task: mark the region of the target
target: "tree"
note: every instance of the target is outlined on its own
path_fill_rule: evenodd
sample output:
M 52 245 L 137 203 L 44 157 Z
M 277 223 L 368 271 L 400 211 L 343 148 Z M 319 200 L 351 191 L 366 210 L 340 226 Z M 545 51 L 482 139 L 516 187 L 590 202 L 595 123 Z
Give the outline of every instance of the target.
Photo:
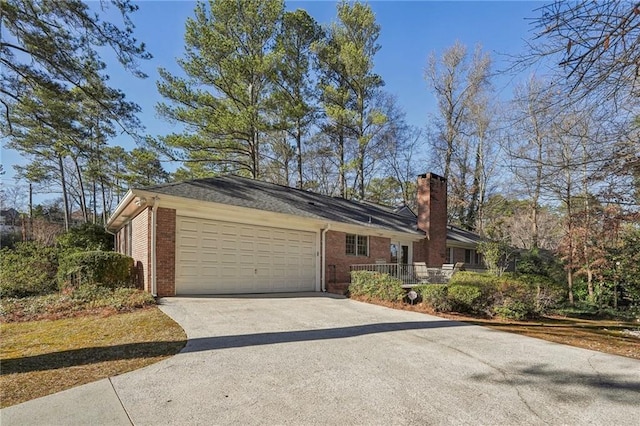
M 553 123 L 558 111 L 556 107 L 556 97 L 551 87 L 540 80 L 531 77 L 525 85 L 516 87 L 513 100 L 510 104 L 511 115 L 509 119 L 511 132 L 504 147 L 509 159 L 509 168 L 521 190 L 530 199 L 531 225 L 531 249 L 536 249 L 540 247 L 540 214 L 543 185 L 546 178 L 547 169 L 545 165 L 549 160 L 549 151 L 548 146 L 552 144 L 552 133 Z
M 126 170 L 123 174 L 123 179 L 129 187 L 142 187 L 167 182 L 169 179 L 169 174 L 163 168 L 156 152 L 145 148 L 135 148 L 125 156 L 125 165 Z
M 126 101 L 123 93 L 106 85 L 106 77 L 100 76 L 95 60 L 86 63 L 83 86 L 90 89 L 93 96 L 88 98 L 84 90 L 73 88 L 62 93 L 38 87 L 29 91 L 19 102 L 15 102 L 10 112 L 13 130 L 8 139 L 7 146 L 19 152 L 30 161 L 25 167 L 19 168 L 20 174 L 30 182 L 55 182 L 55 188 L 61 192 L 66 215 L 65 226 L 69 228 L 69 220 L 74 204 L 78 206 L 85 222 L 89 220 L 89 203 L 93 208 L 93 220 L 97 219 L 98 204 L 101 199 L 103 216 L 107 212 L 105 153 L 108 138 L 115 136 L 117 123 L 126 124 L 129 129 L 139 128 L 139 123 L 136 117 L 139 107 L 135 104 Z M 92 203 L 87 202 L 87 195 L 92 195 Z M 100 186 L 101 197 L 97 195 Z
M 568 86 L 572 94 L 582 97 L 597 92 L 601 100 L 611 100 L 617 105 L 623 105 L 633 97 L 640 97 L 640 3 L 621 0 L 610 1 L 582 0 L 575 2 L 557 1 L 539 8 L 539 16 L 533 20 L 536 33 L 535 41 L 530 45 L 531 51 L 520 60 L 526 64 L 541 58 L 553 58 L 566 76 Z
M 614 150 L 609 150 L 610 156 L 603 172 L 608 174 L 609 187 L 603 193 L 609 193 L 616 202 L 639 204 L 630 195 L 634 193 L 634 177 L 637 172 L 638 157 L 637 144 L 640 124 L 637 120 L 640 102 L 640 2 L 616 0 L 612 1 L 581 0 L 576 2 L 565 2 L 557 0 L 538 9 L 539 15 L 533 22 L 536 35 L 530 46 L 529 52 L 516 58 L 516 65 L 527 66 L 540 61 L 549 61 L 556 66 L 552 76 L 566 96 L 558 102 L 569 107 L 579 101 L 588 99 L 599 104 L 601 108 L 615 112 L 618 129 Z
M 486 179 L 482 176 L 486 170 L 485 151 L 488 146 L 488 135 L 491 119 L 485 94 L 489 88 L 490 67 L 491 59 L 477 46 L 471 58 L 468 57 L 466 47 L 457 42 L 445 51 L 439 60 L 433 52 L 429 58 L 425 78 L 438 103 L 438 115 L 435 119 L 436 137 L 432 142 L 434 151 L 441 163 L 444 178 L 448 180 L 450 189 L 449 193 L 450 219 L 468 229 L 475 229 L 481 199 L 485 197 Z
M 478 252 L 482 254 L 484 262 L 489 270 L 489 272 L 497 276 L 501 276 L 507 268 L 512 259 L 515 252 L 508 244 L 503 241 L 483 241 L 478 244 Z
M 603 279 L 612 289 L 612 299 L 614 307 L 618 308 L 619 300 L 623 299 L 627 304 L 636 305 L 640 302 L 640 230 L 633 226 L 630 226 L 621 230 L 621 237 L 618 242 L 609 249 L 606 258 L 606 268 Z
M 322 30 L 317 23 L 306 11 L 299 9 L 293 12 L 285 12 L 283 16 L 282 27 L 276 38 L 275 52 L 280 58 L 280 63 L 276 69 L 275 92 L 272 98 L 275 107 L 278 111 L 277 116 L 277 127 L 284 129 L 295 142 L 295 153 L 297 165 L 297 178 L 296 187 L 303 189 L 303 166 L 302 145 L 309 128 L 317 114 L 317 108 L 315 103 L 317 95 L 311 75 L 311 66 L 313 58 L 312 46 L 325 36 Z
M 95 100 L 102 108 L 117 117 L 117 105 L 102 102 L 102 97 L 95 87 L 86 84 L 86 63 L 99 57 L 97 51 L 106 46 L 115 52 L 120 63 L 137 77 L 146 77 L 138 68 L 137 60 L 152 57 L 133 36 L 134 25 L 129 16 L 139 8 L 128 0 L 117 0 L 112 2 L 122 18 L 121 26 L 102 19 L 101 14 L 90 10 L 89 6 L 80 0 L 57 1 L 53 0 L 36 1 L 32 0 L 3 0 L 0 4 L 0 15 L 2 26 L 2 36 L 0 40 L 0 102 L 5 107 L 5 133 L 11 132 L 12 122 L 10 112 L 14 104 L 23 100 L 32 93 L 48 92 L 53 97 L 64 98 L 71 89 L 75 88 L 81 91 L 85 97 Z M 104 64 L 97 60 L 95 72 L 104 71 Z M 120 123 L 123 129 L 128 130 L 125 123 Z M 108 4 L 103 2 L 103 12 Z
M 391 139 L 391 143 L 386 146 L 389 148 L 383 160 L 385 174 L 394 178 L 401 196 L 402 203 L 411 208 L 416 208 L 416 176 L 425 171 L 421 169 L 421 164 L 424 162 L 420 155 L 423 151 L 424 147 L 423 131 L 418 128 L 410 126 L 403 126 L 398 128 L 394 134 L 390 134 Z
M 354 142 L 353 168 L 355 172 L 356 194 L 361 199 L 365 197 L 367 175 L 366 164 L 374 149 L 376 137 L 387 122 L 387 117 L 374 101 L 384 83 L 381 77 L 373 72 L 373 58 L 380 48 L 377 42 L 381 28 L 376 22 L 374 13 L 369 6 L 358 2 L 354 3 L 340 2 L 337 7 L 338 21 L 332 25 L 329 38 L 318 46 L 318 56 L 324 76 L 321 79 L 322 99 L 325 112 L 330 122 L 326 129 L 337 135 L 338 151 L 340 162 L 342 195 L 346 196 L 346 183 L 345 138 L 352 138 Z
M 232 172 L 249 175 L 256 180 L 262 176 L 260 165 L 262 136 L 272 128 L 269 107 L 278 56 L 273 49 L 284 9 L 282 0 L 257 1 L 211 0 L 208 5 L 200 1 L 195 8 L 195 17 L 187 19 L 185 34 L 185 56 L 178 61 L 186 77 L 174 75 L 164 69 L 160 69 L 159 93 L 170 102 L 160 103 L 157 108 L 160 115 L 185 127 L 184 133 L 168 135 L 160 139 L 159 144 L 165 154 L 174 160 L 184 161 L 189 168 L 194 163 L 205 163 L 196 167 L 201 173 Z

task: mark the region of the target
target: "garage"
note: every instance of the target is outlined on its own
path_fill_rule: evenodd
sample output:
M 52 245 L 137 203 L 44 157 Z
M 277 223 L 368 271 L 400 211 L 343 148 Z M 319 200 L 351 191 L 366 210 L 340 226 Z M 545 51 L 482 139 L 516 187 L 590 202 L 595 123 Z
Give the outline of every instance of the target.
M 183 216 L 176 216 L 176 264 L 175 289 L 177 295 L 204 294 L 271 293 L 282 292 L 316 291 L 316 232 L 310 232 L 202 219 Z

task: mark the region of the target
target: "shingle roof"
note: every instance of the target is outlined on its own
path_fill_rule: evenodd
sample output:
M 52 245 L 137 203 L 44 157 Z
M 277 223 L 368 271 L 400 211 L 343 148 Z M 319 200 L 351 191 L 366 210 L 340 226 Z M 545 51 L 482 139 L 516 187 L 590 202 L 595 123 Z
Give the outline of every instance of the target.
M 474 233 L 470 231 L 465 230 L 452 225 L 447 225 L 447 239 L 450 240 L 466 244 L 471 244 L 475 245 L 484 240 L 479 235 Z
M 403 214 L 396 213 L 391 209 L 366 202 L 358 202 L 336 197 L 332 197 L 279 185 L 236 176 L 220 176 L 222 177 L 208 178 L 146 187 L 140 189 L 156 193 L 261 210 L 292 215 L 301 217 L 324 220 L 348 224 L 369 226 L 392 231 L 424 235 L 421 231 L 417 230 L 416 221 Z

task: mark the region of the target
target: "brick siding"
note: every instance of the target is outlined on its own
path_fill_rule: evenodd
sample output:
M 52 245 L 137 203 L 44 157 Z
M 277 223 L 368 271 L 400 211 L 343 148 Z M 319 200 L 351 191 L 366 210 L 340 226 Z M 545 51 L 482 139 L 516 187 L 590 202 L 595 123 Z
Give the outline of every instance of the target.
M 441 267 L 446 258 L 447 211 L 447 183 L 445 179 L 439 176 L 430 173 L 418 176 L 417 189 L 418 219 L 418 228 L 426 233 L 427 241 L 423 241 L 414 245 L 414 261 L 419 262 L 426 262 L 429 267 Z
M 327 290 L 331 292 L 342 293 L 346 290 L 345 283 L 350 282 L 350 265 L 357 264 L 372 264 L 379 260 L 390 262 L 390 249 L 391 239 L 373 236 L 369 236 L 369 256 L 355 256 L 346 254 L 346 232 L 327 231 L 326 235 L 326 280 Z
M 156 264 L 157 272 L 156 277 L 157 294 L 162 297 L 175 295 L 175 262 L 176 240 L 176 210 L 159 207 L 157 211 L 156 224 Z
M 132 231 L 131 245 L 132 243 L 131 256 L 134 260 L 134 264 L 136 269 L 137 279 L 138 285 L 146 291 L 150 292 L 150 249 L 150 218 L 151 212 L 149 207 L 142 211 L 131 221 Z M 122 229 L 126 231 L 126 227 Z

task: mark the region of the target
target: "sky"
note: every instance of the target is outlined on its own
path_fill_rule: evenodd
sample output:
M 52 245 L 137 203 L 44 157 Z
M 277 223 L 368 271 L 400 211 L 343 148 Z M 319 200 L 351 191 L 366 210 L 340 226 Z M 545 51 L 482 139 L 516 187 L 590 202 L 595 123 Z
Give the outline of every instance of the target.
M 419 127 L 427 126 L 430 116 L 436 113 L 436 104 L 424 78 L 424 72 L 429 54 L 433 52 L 440 54 L 458 40 L 471 50 L 478 44 L 493 57 L 495 72 L 507 68 L 508 55 L 515 55 L 524 50 L 527 41 L 534 36 L 531 19 L 537 16 L 536 8 L 542 6 L 543 2 L 505 1 L 446 1 L 369 1 L 381 30 L 379 41 L 381 48 L 375 58 L 375 71 L 385 80 L 385 90 L 396 96 L 399 106 L 405 111 L 407 123 Z M 144 42 L 153 59 L 140 62 L 140 69 L 150 77 L 141 80 L 124 71 L 109 52 L 103 52 L 111 85 L 123 91 L 129 100 L 137 103 L 143 109 L 139 116 L 147 134 L 154 136 L 166 134 L 177 130 L 174 126 L 158 117 L 155 112 L 155 105 L 162 100 L 156 89 L 159 67 L 165 68 L 176 75 L 181 72 L 176 60 L 184 55 L 184 27 L 186 19 L 192 15 L 196 3 L 191 1 L 138 1 L 139 10 L 131 16 L 136 26 L 135 37 Z M 336 3 L 332 1 L 288 1 L 287 10 L 304 9 L 322 25 L 330 25 L 336 18 Z M 18 153 L 2 148 L 2 163 L 6 172 L 2 177 L 3 185 L 14 185 L 12 165 L 24 163 Z M 507 99 L 511 94 L 513 84 L 518 82 L 522 76 L 502 75 L 493 80 L 496 96 Z M 120 136 L 113 142 L 131 150 L 136 144 L 128 137 Z M 167 164 L 166 169 L 173 170 L 178 166 Z

